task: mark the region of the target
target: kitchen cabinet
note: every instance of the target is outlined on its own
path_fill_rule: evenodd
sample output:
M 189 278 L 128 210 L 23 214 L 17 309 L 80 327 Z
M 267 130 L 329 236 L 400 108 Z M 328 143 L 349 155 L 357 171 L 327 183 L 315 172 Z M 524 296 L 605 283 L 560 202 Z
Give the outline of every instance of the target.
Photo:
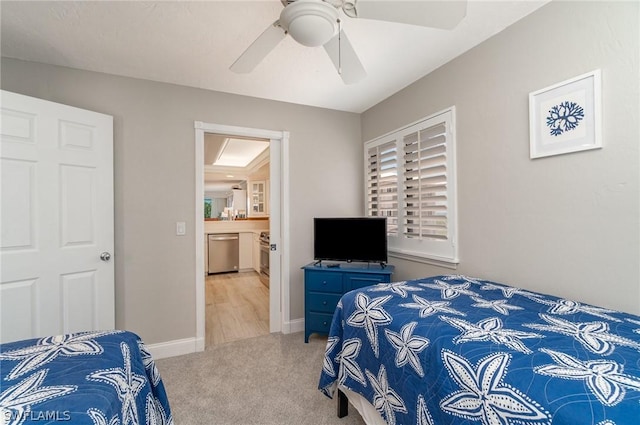
M 239 234 L 239 270 L 251 270 L 253 267 L 253 232 L 244 232 Z
M 260 271 L 260 237 L 258 233 L 257 232 L 253 234 L 253 268 L 258 274 Z
M 250 207 L 250 216 L 261 216 L 268 215 L 268 193 L 267 188 L 268 184 L 268 180 L 257 180 L 250 182 L 250 193 L 249 197 Z

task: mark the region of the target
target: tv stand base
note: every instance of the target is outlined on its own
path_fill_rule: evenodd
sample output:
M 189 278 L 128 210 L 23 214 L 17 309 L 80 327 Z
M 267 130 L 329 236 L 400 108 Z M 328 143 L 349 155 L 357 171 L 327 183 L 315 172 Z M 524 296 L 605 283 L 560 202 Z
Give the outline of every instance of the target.
M 331 267 L 326 263 L 319 265 L 312 263 L 303 267 L 304 272 L 305 304 L 305 333 L 304 340 L 308 343 L 309 336 L 313 333 L 328 335 L 336 306 L 343 294 L 349 291 L 381 283 L 390 283 L 394 269 L 394 265 L 389 265 L 384 268 L 377 264 L 338 264 L 338 267 Z

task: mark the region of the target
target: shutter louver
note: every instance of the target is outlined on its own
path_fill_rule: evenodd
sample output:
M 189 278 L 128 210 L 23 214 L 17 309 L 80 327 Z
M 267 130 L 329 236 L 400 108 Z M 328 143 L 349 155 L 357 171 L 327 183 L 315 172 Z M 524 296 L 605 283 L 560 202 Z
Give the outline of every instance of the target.
M 449 239 L 448 222 L 447 179 L 447 142 L 446 123 L 442 122 L 432 126 L 406 135 L 403 139 L 404 152 L 403 179 L 403 192 L 404 210 L 403 221 L 404 235 L 409 238 L 444 240 Z
M 396 139 L 388 142 L 369 148 L 367 154 L 367 211 L 370 216 L 387 217 L 387 234 L 395 237 L 398 233 L 398 189 L 397 182 L 398 170 L 397 166 L 398 162 Z

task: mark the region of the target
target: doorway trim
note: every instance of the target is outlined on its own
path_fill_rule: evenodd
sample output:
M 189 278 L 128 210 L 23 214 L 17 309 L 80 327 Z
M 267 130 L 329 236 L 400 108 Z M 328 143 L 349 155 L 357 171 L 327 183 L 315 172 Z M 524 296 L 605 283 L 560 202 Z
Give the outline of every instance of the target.
M 250 128 L 195 121 L 195 221 L 196 279 L 195 283 L 196 295 L 196 351 L 203 351 L 205 347 L 205 293 L 204 258 L 204 222 L 202 213 L 204 194 L 204 133 L 213 133 L 241 137 L 268 139 L 270 143 L 270 179 L 269 204 L 276 207 L 270 210 L 270 243 L 276 245 L 277 249 L 271 252 L 270 259 L 269 312 L 269 322 L 270 332 L 280 332 L 289 327 L 289 252 L 288 248 L 289 236 L 289 219 L 288 215 L 289 197 L 289 176 L 287 172 L 289 155 L 288 149 L 289 132 Z

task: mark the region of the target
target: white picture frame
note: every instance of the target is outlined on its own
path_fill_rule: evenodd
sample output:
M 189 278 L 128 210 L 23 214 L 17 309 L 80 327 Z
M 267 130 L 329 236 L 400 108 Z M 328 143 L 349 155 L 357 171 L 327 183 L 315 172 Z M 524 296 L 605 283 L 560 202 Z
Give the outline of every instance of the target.
M 530 151 L 531 159 L 587 150 L 602 148 L 601 125 L 601 73 L 599 69 L 590 72 L 533 92 L 529 93 Z

